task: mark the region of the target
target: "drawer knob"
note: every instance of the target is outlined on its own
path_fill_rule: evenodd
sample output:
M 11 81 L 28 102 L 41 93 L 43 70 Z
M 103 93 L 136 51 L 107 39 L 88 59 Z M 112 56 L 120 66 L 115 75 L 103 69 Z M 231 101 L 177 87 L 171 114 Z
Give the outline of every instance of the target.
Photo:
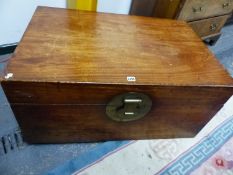
M 211 24 L 210 27 L 210 31 L 215 31 L 217 28 L 217 24 Z
M 108 117 L 115 121 L 124 122 L 136 120 L 141 118 L 145 116 L 150 110 L 152 105 L 152 101 L 151 100 L 147 95 L 140 93 L 132 92 L 128 92 L 130 93 L 121 94 L 114 97 L 108 104 L 106 108 L 106 113 Z
M 230 4 L 227 2 L 228 3 L 224 3 L 223 2 L 222 7 L 225 8 L 229 7 Z
M 201 7 L 192 7 L 194 13 L 198 13 L 203 11 L 203 7 L 199 6 Z

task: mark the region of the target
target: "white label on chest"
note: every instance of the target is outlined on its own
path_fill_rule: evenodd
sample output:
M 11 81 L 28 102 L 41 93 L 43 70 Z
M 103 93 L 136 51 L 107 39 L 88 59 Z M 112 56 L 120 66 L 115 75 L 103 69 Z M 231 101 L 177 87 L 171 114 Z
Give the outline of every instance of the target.
M 7 73 L 7 76 L 6 74 L 5 79 L 8 79 L 13 77 L 13 73 Z
M 136 81 L 136 77 L 132 76 L 127 76 L 127 81 L 131 82 L 135 82 Z

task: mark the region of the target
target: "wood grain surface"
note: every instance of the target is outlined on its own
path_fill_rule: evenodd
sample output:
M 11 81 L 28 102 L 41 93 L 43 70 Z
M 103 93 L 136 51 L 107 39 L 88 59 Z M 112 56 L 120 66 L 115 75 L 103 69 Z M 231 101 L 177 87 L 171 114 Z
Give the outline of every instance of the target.
M 205 45 L 201 41 L 189 26 L 184 22 L 165 19 L 164 20 L 145 17 L 129 16 L 70 10 L 53 8 L 39 7 L 35 13 L 28 27 L 7 68 L 7 72 L 14 74 L 10 81 L 65 82 L 69 82 L 115 84 L 131 84 L 133 83 L 127 81 L 127 76 L 133 76 L 137 79 L 133 84 L 172 85 L 232 85 L 232 80 Z
M 152 16 L 155 10 L 155 5 L 156 7 L 157 0 L 132 0 L 131 6 L 129 14 L 133 15 L 142 16 Z
M 5 93 L 22 130 L 25 141 L 32 143 L 52 143 L 83 142 L 122 139 L 138 139 L 161 138 L 190 137 L 194 136 L 211 118 L 223 105 L 233 93 L 233 80 L 218 62 L 214 56 L 185 22 L 139 17 L 70 10 L 42 7 L 38 7 L 21 41 L 8 65 L 6 73 L 13 73 L 13 77 L 7 79 L 3 78 L 1 82 Z M 147 94 L 152 99 L 152 110 L 144 117 L 136 121 L 128 122 L 116 122 L 107 117 L 105 112 L 107 103 L 115 96 L 126 92 L 138 92 Z M 127 81 L 127 76 L 136 76 L 136 82 Z
M 154 12 L 151 16 L 162 18 L 168 18 L 175 19 L 177 15 L 178 11 L 178 10 L 182 8 L 185 1 L 186 0 L 156 0 L 156 4 L 154 8 Z
M 193 137 L 211 118 L 223 105 L 233 93 L 232 87 L 195 87 L 147 86 L 137 85 L 133 86 L 123 85 L 91 85 L 69 84 L 65 83 L 59 84 L 55 83 L 17 82 L 12 83 L 4 82 L 3 87 L 13 110 L 22 129 L 24 139 L 28 142 L 33 143 L 54 143 L 77 142 L 84 142 L 110 140 L 127 139 L 173 138 L 182 137 Z M 127 92 L 138 92 L 146 94 L 152 99 L 152 110 L 144 117 L 136 121 L 128 122 L 116 122 L 107 117 L 105 110 L 108 102 L 115 96 Z
M 197 34 L 201 37 L 204 42 L 213 45 L 217 41 L 219 37 L 216 37 L 218 32 L 220 35 L 220 29 L 224 26 L 225 20 L 220 18 L 221 16 L 228 15 L 232 14 L 233 4 L 233 0 L 175 0 L 150 0 L 150 4 L 146 1 L 136 0 L 132 0 L 131 9 L 130 14 L 133 15 L 152 16 L 160 18 L 168 18 L 181 20 L 188 21 L 188 22 Z M 214 21 L 218 22 L 218 27 L 217 25 L 216 31 L 210 30 L 208 24 L 210 21 Z

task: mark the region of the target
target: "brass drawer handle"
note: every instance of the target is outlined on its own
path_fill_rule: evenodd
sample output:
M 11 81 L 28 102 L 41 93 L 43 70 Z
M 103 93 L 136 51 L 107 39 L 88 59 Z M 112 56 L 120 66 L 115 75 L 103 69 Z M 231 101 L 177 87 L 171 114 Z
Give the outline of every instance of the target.
M 201 7 L 192 7 L 192 9 L 194 13 L 198 13 L 203 11 L 203 7 L 199 6 Z
M 217 24 L 211 24 L 210 27 L 210 31 L 215 31 L 217 28 Z
M 223 3 L 222 6 L 224 8 L 226 8 L 230 6 L 230 3 L 228 1 L 227 3 Z

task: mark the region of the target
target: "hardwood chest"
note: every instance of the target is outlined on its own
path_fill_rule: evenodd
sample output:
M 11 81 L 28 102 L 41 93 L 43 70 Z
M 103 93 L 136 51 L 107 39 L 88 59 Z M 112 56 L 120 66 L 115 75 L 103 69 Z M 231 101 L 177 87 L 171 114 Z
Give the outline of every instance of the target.
M 166 19 L 109 14 L 42 7 L 38 7 L 21 41 L 13 55 L 6 69 L 6 76 L 1 78 L 1 83 L 12 109 L 21 128 L 24 139 L 30 143 L 49 143 L 82 142 L 124 139 L 138 139 L 192 137 L 201 129 L 222 106 L 233 93 L 233 80 L 219 63 L 214 56 L 185 22 Z

